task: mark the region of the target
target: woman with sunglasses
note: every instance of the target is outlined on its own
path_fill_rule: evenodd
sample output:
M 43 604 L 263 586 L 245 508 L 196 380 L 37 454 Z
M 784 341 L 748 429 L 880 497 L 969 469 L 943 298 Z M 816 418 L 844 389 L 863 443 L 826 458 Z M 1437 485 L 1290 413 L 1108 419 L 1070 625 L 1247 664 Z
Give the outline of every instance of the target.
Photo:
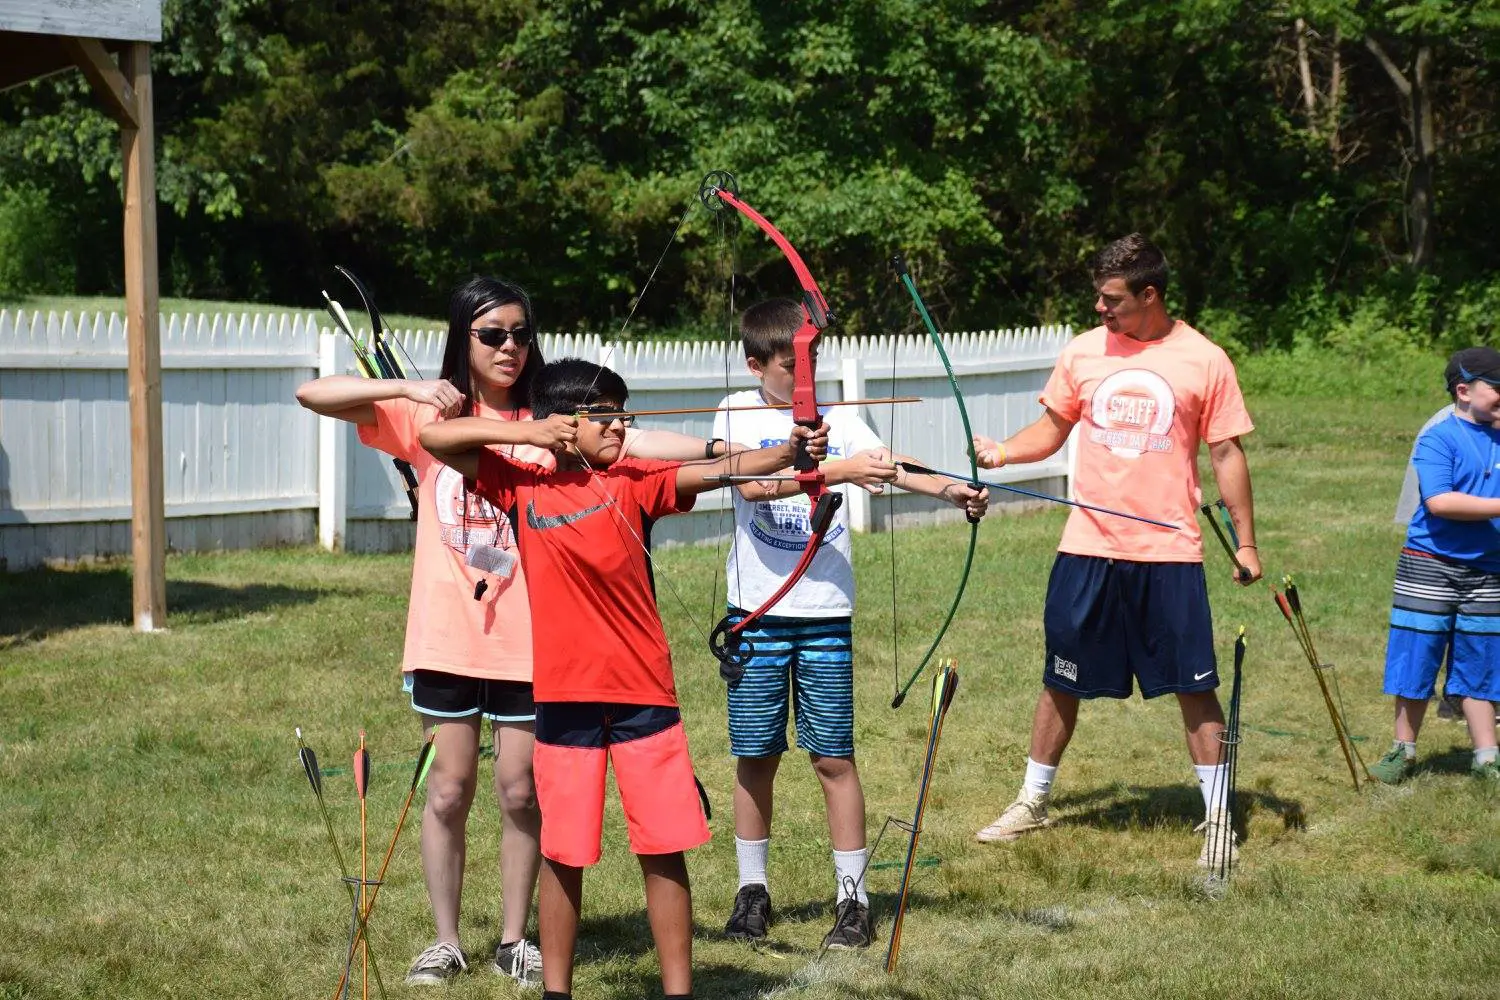
M 467 969 L 458 926 L 466 847 L 466 822 L 477 787 L 482 718 L 491 720 L 495 752 L 494 787 L 502 814 L 501 861 L 503 927 L 491 968 L 524 984 L 541 982 L 541 953 L 524 935 L 540 866 L 540 822 L 532 771 L 535 710 L 531 692 L 532 643 L 525 582 L 508 516 L 466 490 L 462 476 L 433 459 L 418 443 L 420 428 L 433 421 L 456 416 L 484 416 L 515 423 L 515 438 L 508 452 L 533 463 L 552 465 L 554 452 L 572 444 L 576 419 L 530 420 L 529 389 L 542 363 L 529 296 L 518 285 L 478 275 L 461 284 L 450 298 L 449 324 L 439 379 L 431 380 L 377 380 L 337 374 L 300 386 L 298 401 L 316 413 L 356 423 L 362 443 L 410 463 L 419 481 L 417 530 L 403 664 L 404 687 L 427 732 L 438 731 L 421 830 L 421 856 L 438 939 L 415 958 L 405 980 L 410 984 L 441 984 Z M 674 433 L 631 429 L 626 450 L 639 457 L 687 460 L 720 453 L 724 445 Z

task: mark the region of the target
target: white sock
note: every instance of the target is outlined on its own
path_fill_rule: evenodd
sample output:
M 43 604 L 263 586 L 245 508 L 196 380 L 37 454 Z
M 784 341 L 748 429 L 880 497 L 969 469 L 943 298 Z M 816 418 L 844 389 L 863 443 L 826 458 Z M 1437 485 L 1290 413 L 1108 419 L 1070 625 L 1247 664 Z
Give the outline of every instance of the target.
M 1195 765 L 1194 769 L 1198 779 L 1205 807 L 1205 814 L 1210 814 L 1216 810 L 1227 812 L 1227 793 L 1228 765 Z
M 1028 757 L 1025 778 L 1023 784 L 1023 790 L 1033 799 L 1049 797 L 1058 767 L 1054 765 L 1046 765 L 1039 763 Z
M 740 888 L 752 884 L 767 885 L 767 869 L 769 850 L 769 838 L 752 841 L 743 840 L 736 835 L 735 842 L 738 864 Z
M 1500 754 L 1500 748 L 1494 747 L 1474 749 L 1474 765 L 1480 765 L 1495 762 Z
M 865 883 L 865 872 L 868 855 L 867 848 L 853 851 L 832 851 L 832 855 L 838 884 L 836 900 L 840 901 L 850 895 L 849 886 L 853 886 L 853 894 L 861 904 L 868 906 L 869 900 Z
M 1416 756 L 1416 745 L 1415 741 L 1411 741 L 1393 740 L 1393 749 L 1400 749 L 1403 753 L 1404 758 L 1408 760 L 1414 760 Z

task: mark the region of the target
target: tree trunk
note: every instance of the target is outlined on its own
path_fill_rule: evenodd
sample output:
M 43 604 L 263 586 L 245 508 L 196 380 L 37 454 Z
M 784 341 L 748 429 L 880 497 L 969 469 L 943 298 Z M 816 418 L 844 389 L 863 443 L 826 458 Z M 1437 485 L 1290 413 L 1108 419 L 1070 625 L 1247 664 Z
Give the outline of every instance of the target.
M 1435 235 L 1434 230 L 1434 168 L 1435 150 L 1430 79 L 1433 59 L 1431 46 L 1425 42 L 1418 45 L 1413 62 L 1410 108 L 1413 163 L 1408 185 L 1408 211 L 1410 231 L 1411 258 L 1410 263 L 1413 270 L 1424 271 L 1431 265 L 1434 254 Z
M 1413 271 L 1422 271 L 1431 265 L 1435 250 L 1434 213 L 1434 165 L 1436 146 L 1432 112 L 1431 81 L 1433 54 L 1431 44 L 1422 38 L 1415 41 L 1409 70 L 1404 71 L 1394 63 L 1384 47 L 1373 35 L 1367 35 L 1364 40 L 1367 48 L 1381 64 L 1397 90 L 1406 101 L 1411 163 L 1406 192 L 1406 217 L 1409 246 L 1408 264 Z

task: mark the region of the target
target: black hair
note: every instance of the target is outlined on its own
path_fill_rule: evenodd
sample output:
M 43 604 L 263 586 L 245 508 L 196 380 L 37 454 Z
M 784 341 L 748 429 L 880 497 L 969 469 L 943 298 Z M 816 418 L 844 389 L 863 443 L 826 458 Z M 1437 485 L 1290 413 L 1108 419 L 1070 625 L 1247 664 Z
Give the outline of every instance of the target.
M 1091 266 L 1092 276 L 1096 286 L 1111 278 L 1123 278 L 1131 294 L 1138 295 L 1148 286 L 1155 287 L 1159 298 L 1165 301 L 1168 285 L 1168 263 L 1161 250 L 1139 233 L 1132 233 L 1105 246 L 1094 258 Z
M 526 329 L 532 333 L 532 341 L 520 374 L 510 390 L 513 405 L 517 410 L 529 406 L 535 379 L 544 362 L 537 335 L 533 310 L 529 296 L 521 286 L 501 279 L 474 275 L 456 287 L 450 297 L 448 330 L 439 377 L 448 381 L 465 397 L 460 416 L 473 415 L 475 406 L 470 359 L 470 328 L 477 317 L 497 307 L 518 303 L 523 311 Z
M 629 398 L 628 388 L 622 377 L 612 370 L 580 358 L 572 357 L 548 363 L 541 368 L 531 388 L 530 405 L 534 419 L 541 420 L 556 413 L 572 413 L 583 407 L 605 402 L 623 407 Z
M 740 330 L 745 356 L 764 364 L 778 353 L 792 348 L 795 335 L 807 318 L 802 305 L 788 298 L 772 298 L 750 307 L 740 317 Z

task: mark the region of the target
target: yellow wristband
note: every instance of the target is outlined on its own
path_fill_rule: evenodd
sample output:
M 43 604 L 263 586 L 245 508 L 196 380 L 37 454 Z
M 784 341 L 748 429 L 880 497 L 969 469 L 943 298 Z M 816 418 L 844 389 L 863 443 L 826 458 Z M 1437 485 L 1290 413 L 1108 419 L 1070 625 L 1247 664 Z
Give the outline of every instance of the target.
M 1008 456 L 1007 451 L 1003 443 L 999 443 L 997 446 L 999 453 L 998 466 L 1005 466 Z

